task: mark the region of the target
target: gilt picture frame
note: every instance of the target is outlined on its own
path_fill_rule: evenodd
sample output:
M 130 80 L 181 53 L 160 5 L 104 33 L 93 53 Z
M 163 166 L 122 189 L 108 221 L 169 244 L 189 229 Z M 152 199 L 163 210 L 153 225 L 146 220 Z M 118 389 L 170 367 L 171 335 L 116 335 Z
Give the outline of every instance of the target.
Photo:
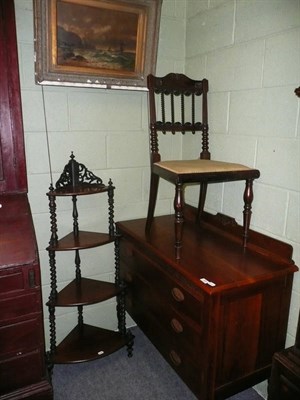
M 43 85 L 50 85 L 88 87 L 111 89 L 146 90 L 148 74 L 155 73 L 162 0 L 34 0 L 35 72 L 35 83 Z

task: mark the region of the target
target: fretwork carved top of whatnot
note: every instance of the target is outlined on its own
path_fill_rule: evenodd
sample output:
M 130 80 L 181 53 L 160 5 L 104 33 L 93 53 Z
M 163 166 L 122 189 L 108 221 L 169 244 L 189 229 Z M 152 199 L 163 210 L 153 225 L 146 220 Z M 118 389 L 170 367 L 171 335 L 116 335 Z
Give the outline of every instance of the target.
M 83 247 L 88 248 L 99 246 L 101 244 L 106 244 L 114 240 L 115 233 L 114 222 L 114 202 L 113 198 L 114 192 L 114 187 L 110 179 L 107 186 L 104 184 L 101 178 L 95 175 L 91 171 L 87 169 L 85 165 L 76 161 L 72 151 L 69 162 L 65 166 L 63 172 L 54 187 L 51 183 L 48 193 L 51 225 L 51 235 L 48 250 L 75 250 Z M 90 195 L 107 192 L 108 196 L 109 214 L 109 234 L 83 232 L 79 232 L 77 202 L 77 196 L 83 196 Z M 58 242 L 57 229 L 56 206 L 56 196 L 72 196 L 73 208 L 73 232 Z

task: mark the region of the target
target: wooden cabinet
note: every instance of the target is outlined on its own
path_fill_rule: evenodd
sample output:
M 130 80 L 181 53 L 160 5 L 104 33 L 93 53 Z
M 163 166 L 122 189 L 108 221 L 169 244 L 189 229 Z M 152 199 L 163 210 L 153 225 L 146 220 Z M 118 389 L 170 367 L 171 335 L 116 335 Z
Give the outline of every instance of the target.
M 300 396 L 300 361 L 299 354 L 295 354 L 293 347 L 287 349 L 280 352 L 275 353 L 273 360 L 271 376 L 268 390 L 269 394 L 268 399 L 271 400 L 299 400 Z
M 31 212 L 27 196 L 27 183 L 20 93 L 15 24 L 14 5 L 13 1 L 0 0 L 0 396 L 0 400 L 35 399 L 52 400 L 52 388 L 48 379 L 45 358 L 45 352 L 39 258 Z
M 51 280 L 51 290 L 48 303 L 50 319 L 50 345 L 49 360 L 51 364 L 60 363 L 72 363 L 92 360 L 106 356 L 128 344 L 128 355 L 131 356 L 132 342 L 133 338 L 125 325 L 125 306 L 124 301 L 125 289 L 120 279 L 119 269 L 118 244 L 119 238 L 116 234 L 114 222 L 114 188 L 111 181 L 106 185 L 82 164 L 78 163 L 72 154 L 69 162 L 66 166 L 60 178 L 48 193 L 50 210 L 51 236 L 48 248 Z M 85 278 L 81 266 L 81 251 L 110 244 L 114 244 L 115 260 L 115 282 L 106 282 L 93 279 Z M 108 196 L 108 228 L 107 233 L 84 231 L 79 229 L 79 212 L 77 204 L 81 197 L 95 195 L 100 196 L 104 194 Z M 118 332 L 112 331 L 84 323 L 84 307 L 113 298 L 117 299 Z M 74 307 L 78 314 L 78 323 L 62 342 L 56 345 L 56 321 L 55 312 L 58 307 Z M 73 230 L 63 238 L 58 238 L 57 213 L 57 197 L 68 197 L 72 202 Z M 61 290 L 57 291 L 57 277 L 60 266 L 56 265 L 56 252 L 67 252 L 74 254 L 74 279 Z M 99 265 L 101 261 L 101 254 L 99 254 Z
M 128 295 L 126 301 L 126 309 L 132 317 L 169 363 L 200 400 L 223 399 L 247 388 L 269 377 L 273 353 L 284 347 L 285 341 L 293 277 L 293 273 L 297 270 L 291 259 L 292 251 L 290 246 L 250 230 L 249 244 L 246 250 L 241 244 L 241 228 L 233 220 L 221 215 L 213 216 L 205 214 L 202 223 L 197 226 L 191 216 L 186 215 L 183 234 L 184 242 L 180 261 L 175 260 L 173 216 L 155 217 L 150 235 L 145 233 L 145 219 L 121 222 L 117 222 L 117 228 L 122 237 L 120 245 L 121 276 L 128 285 Z
M 274 354 L 271 373 L 268 390 L 269 393 L 268 400 L 299 400 L 300 396 L 300 312 L 299 314 L 298 325 L 297 329 L 295 345 L 280 352 Z
M 45 361 L 44 334 L 41 296 L 40 269 L 34 232 L 30 210 L 26 194 L 0 195 L 1 208 L 0 213 L 1 217 L 0 222 L 1 241 L 0 248 L 0 375 L 0 399 L 17 399 L 21 398 L 52 399 L 52 390 L 47 378 L 47 373 Z
M 0 99 L 0 130 L 1 134 L 0 147 L 0 193 L 27 192 L 27 183 L 25 157 L 20 90 L 17 47 L 15 22 L 14 5 L 13 1 L 8 2 L 4 0 L 0 0 Z

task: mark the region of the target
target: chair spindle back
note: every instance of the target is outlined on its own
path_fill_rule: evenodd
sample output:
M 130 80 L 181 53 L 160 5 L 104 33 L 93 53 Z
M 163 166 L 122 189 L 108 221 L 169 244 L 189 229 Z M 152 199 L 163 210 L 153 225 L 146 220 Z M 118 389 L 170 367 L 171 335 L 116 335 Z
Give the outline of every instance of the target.
M 150 143 L 152 158 L 152 162 L 160 161 L 160 157 L 158 143 L 158 132 L 165 134 L 170 131 L 173 134 L 180 132 L 184 134 L 189 131 L 193 134 L 200 131 L 202 135 L 202 147 L 199 158 L 204 159 L 210 159 L 210 155 L 208 141 L 208 115 L 207 104 L 208 82 L 206 79 L 195 81 L 182 74 L 171 73 L 163 77 L 156 77 L 150 74 L 147 81 L 149 92 L 150 126 Z

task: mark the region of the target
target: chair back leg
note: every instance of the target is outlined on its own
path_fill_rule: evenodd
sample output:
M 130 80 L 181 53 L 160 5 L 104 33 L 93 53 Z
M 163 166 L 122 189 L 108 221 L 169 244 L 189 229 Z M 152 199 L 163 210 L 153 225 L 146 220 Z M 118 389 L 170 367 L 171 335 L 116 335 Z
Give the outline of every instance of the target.
M 146 223 L 146 232 L 149 233 L 152 224 L 157 197 L 159 181 L 159 176 L 151 172 L 149 198 L 148 211 Z
M 206 198 L 207 188 L 207 183 L 201 183 L 200 186 L 199 197 L 198 208 L 196 217 L 196 221 L 197 223 L 200 221 L 204 208 Z

